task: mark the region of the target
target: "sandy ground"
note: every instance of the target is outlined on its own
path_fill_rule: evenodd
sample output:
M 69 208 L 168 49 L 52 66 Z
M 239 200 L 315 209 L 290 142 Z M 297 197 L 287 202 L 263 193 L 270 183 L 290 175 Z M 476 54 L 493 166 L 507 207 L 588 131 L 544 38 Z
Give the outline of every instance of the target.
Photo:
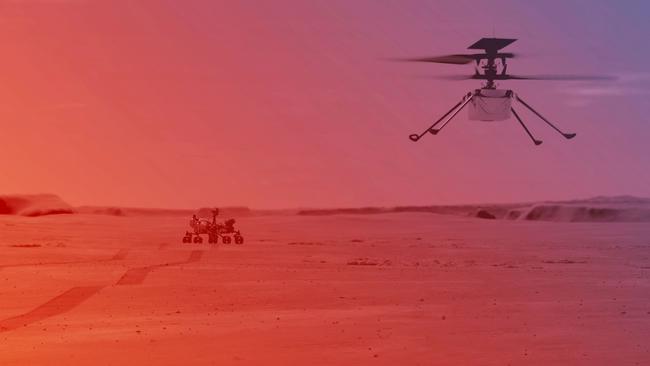
M 116 217 L 97 215 L 70 215 L 39 217 L 0 216 L 0 365 L 292 365 L 554 365 L 650 365 L 650 225 L 646 223 L 564 223 L 485 220 L 421 213 L 371 215 L 341 215 L 320 217 L 272 216 L 241 218 L 238 223 L 248 242 L 243 245 L 180 244 L 187 217 Z

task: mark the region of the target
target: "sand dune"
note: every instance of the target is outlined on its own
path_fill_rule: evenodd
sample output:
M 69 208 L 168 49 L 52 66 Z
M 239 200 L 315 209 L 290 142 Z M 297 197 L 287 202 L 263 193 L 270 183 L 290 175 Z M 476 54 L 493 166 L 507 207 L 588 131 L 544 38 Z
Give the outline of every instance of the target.
M 17 215 L 34 217 L 39 216 L 61 214 L 71 214 L 75 212 L 73 208 L 56 195 L 48 194 L 40 194 L 36 195 L 12 195 L 0 196 L 0 214 L 5 215 Z

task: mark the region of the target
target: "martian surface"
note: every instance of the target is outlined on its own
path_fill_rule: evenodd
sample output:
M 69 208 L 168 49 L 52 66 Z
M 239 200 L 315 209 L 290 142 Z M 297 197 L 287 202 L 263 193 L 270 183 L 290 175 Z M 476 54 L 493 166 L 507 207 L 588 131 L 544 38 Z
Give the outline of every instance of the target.
M 616 365 L 650 365 L 650 229 L 645 202 L 628 200 L 584 202 L 484 209 L 491 215 L 477 214 L 476 208 L 327 211 L 224 212 L 222 218 L 234 217 L 246 240 L 243 245 L 181 244 L 189 219 L 185 212 L 61 207 L 53 197 L 21 197 L 3 200 L 0 227 L 0 365 Z

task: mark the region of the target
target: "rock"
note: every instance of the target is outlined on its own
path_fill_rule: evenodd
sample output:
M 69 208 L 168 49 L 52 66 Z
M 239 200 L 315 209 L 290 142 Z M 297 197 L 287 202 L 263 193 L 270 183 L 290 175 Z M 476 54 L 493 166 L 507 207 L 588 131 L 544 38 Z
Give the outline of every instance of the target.
M 487 219 L 496 219 L 496 216 L 485 210 L 482 209 L 478 211 L 475 216 L 478 218 Z

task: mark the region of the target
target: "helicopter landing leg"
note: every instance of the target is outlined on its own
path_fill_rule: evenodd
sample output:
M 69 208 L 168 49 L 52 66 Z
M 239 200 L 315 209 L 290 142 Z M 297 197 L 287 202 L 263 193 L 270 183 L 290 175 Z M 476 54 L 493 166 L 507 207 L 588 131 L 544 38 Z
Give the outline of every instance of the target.
M 536 115 L 551 127 L 567 139 L 571 139 L 575 137 L 577 135 L 574 133 L 565 133 L 558 128 L 539 113 L 529 105 L 525 102 L 517 95 L 515 95 L 516 99 L 522 104 Z
M 436 130 L 434 129 L 430 129 L 429 132 L 435 135 L 436 134 L 440 132 L 445 126 L 449 124 L 454 117 L 465 107 L 465 105 L 471 101 L 473 97 L 473 93 L 469 93 L 467 97 L 459 108 L 455 110 L 455 111 L 445 122 L 441 127 Z
M 511 110 L 514 115 L 518 121 L 524 129 L 535 145 L 539 145 L 542 144 L 543 141 L 535 139 L 531 132 L 529 130 L 523 122 L 519 116 L 514 109 L 515 108 L 511 108 Z
M 441 117 L 432 125 L 428 129 L 424 131 L 420 134 L 412 134 L 408 137 L 414 142 L 416 142 L 424 136 L 428 132 L 433 133 L 431 134 L 435 134 L 440 130 L 434 130 L 434 127 L 438 125 L 441 122 L 450 114 L 465 102 L 468 101 L 467 98 L 471 98 L 472 93 L 469 93 L 463 97 L 460 102 L 459 102 L 454 106 L 446 113 Z

